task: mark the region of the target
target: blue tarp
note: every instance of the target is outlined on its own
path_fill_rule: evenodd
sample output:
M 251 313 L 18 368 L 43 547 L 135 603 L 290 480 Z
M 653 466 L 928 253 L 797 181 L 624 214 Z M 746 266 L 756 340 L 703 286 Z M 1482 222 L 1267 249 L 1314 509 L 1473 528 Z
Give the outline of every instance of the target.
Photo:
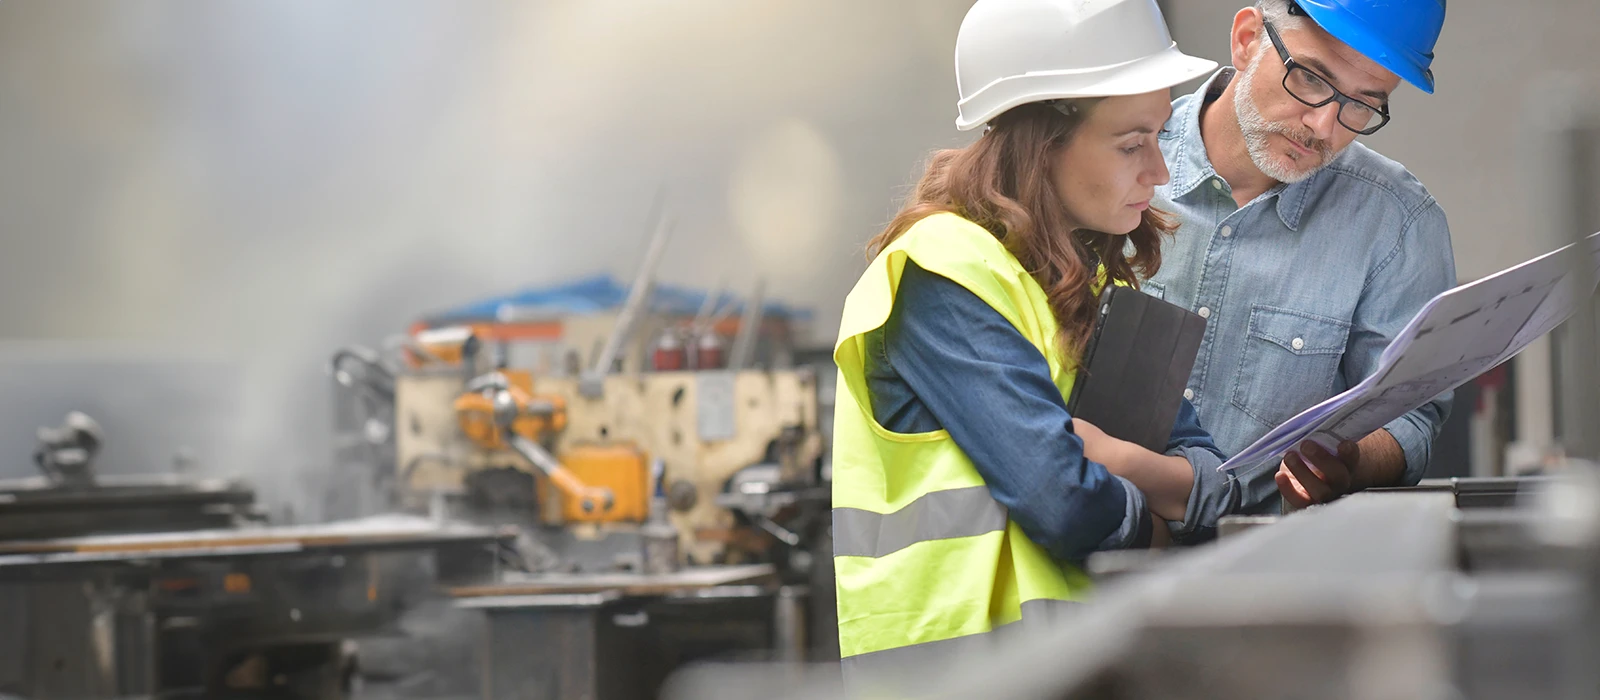
M 600 313 L 620 309 L 628 295 L 628 287 L 608 274 L 599 274 L 567 283 L 548 287 L 524 289 L 509 295 L 494 297 L 466 304 L 429 316 L 432 325 L 457 322 L 524 319 Z M 657 283 L 651 296 L 650 307 L 653 314 L 694 316 L 711 292 Z M 800 320 L 809 318 L 810 310 L 799 309 L 775 302 L 766 302 L 764 313 L 767 317 Z M 733 315 L 742 313 L 744 303 L 731 294 L 724 293 L 718 301 L 719 313 L 726 313 L 731 306 Z

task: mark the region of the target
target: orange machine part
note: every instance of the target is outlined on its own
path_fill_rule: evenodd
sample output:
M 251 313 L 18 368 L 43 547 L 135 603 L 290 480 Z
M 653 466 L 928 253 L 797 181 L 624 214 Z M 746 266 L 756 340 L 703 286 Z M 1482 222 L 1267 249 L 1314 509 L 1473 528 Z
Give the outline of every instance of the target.
M 559 432 L 566 427 L 567 419 L 565 398 L 555 395 L 537 396 L 532 393 L 533 381 L 530 371 L 509 369 L 500 371 L 507 378 L 512 396 L 524 411 L 511 425 L 513 431 L 532 441 L 541 442 L 547 434 Z M 456 399 L 454 406 L 460 428 L 465 436 L 476 445 L 485 449 L 507 449 L 508 445 L 494 419 L 492 402 L 489 397 L 476 393 L 464 393 Z M 555 410 L 548 416 L 524 412 L 530 402 L 547 401 Z
M 614 506 L 608 511 L 585 512 L 576 497 L 563 492 L 560 497 L 562 518 L 569 522 L 642 522 L 647 519 L 650 500 L 648 462 L 646 454 L 632 444 L 619 443 L 600 445 L 590 444 L 573 446 L 557 457 L 568 472 L 587 487 L 609 488 L 614 497 Z M 540 503 L 548 503 L 548 490 L 553 488 L 548 479 L 540 478 L 538 484 Z

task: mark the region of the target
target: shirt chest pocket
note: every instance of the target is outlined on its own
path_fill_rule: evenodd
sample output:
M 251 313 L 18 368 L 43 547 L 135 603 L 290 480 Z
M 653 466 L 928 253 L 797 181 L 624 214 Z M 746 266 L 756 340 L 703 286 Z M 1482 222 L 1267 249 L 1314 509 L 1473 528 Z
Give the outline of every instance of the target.
M 1330 396 L 1335 382 L 1350 330 L 1348 322 L 1307 313 L 1255 304 L 1251 311 L 1247 335 L 1232 400 L 1236 408 L 1268 427 L 1274 427 Z

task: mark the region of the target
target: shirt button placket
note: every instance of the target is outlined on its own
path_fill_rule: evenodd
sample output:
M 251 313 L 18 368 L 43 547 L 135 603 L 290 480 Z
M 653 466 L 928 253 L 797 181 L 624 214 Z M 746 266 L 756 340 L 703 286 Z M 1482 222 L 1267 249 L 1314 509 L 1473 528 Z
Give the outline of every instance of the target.
M 1192 379 L 1193 385 L 1185 389 L 1185 398 L 1193 402 L 1207 380 L 1211 359 L 1208 345 L 1203 343 L 1197 356 L 1194 375 Z M 1226 279 L 1219 280 L 1211 279 L 1212 270 L 1216 269 L 1215 258 L 1224 254 L 1220 241 L 1211 246 L 1199 280 L 1198 290 L 1200 297 L 1208 296 L 1207 291 L 1214 285 L 1221 285 L 1225 287 Z M 1226 194 L 1225 185 L 1221 177 L 1214 175 L 1210 178 L 1211 186 L 1215 191 Z M 1230 239 L 1233 229 L 1231 225 L 1224 224 L 1215 230 L 1222 239 Z M 1208 321 L 1213 314 L 1213 309 L 1209 304 L 1197 308 L 1196 313 Z M 1209 337 L 1214 331 L 1208 328 L 1207 333 Z M 1197 304 L 1203 299 L 1196 299 Z

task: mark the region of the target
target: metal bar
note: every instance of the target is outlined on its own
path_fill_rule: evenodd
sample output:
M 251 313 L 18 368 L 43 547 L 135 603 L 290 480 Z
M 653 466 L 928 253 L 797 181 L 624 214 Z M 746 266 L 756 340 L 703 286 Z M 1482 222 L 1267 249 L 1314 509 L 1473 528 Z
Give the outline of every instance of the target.
M 1566 88 L 1553 106 L 1560 111 L 1552 136 L 1559 155 L 1557 163 L 1562 204 L 1557 216 L 1567 238 L 1579 243 L 1573 257 L 1573 284 L 1579 289 L 1589 289 L 1594 283 L 1593 267 L 1582 243 L 1587 234 L 1600 227 L 1595 209 L 1600 193 L 1600 180 L 1594 171 L 1593 161 L 1600 138 L 1600 117 L 1592 99 L 1576 76 L 1567 76 L 1562 82 Z M 1588 295 L 1568 322 L 1561 368 L 1563 380 L 1560 384 L 1562 400 L 1559 416 L 1561 439 L 1569 455 L 1591 460 L 1600 457 L 1600 420 L 1600 389 L 1596 364 L 1596 319 L 1593 295 Z
M 713 321 L 713 315 L 717 310 L 727 289 L 727 281 L 724 276 L 703 301 L 691 324 L 691 331 L 697 334 L 703 331 Z
M 1580 74 L 1552 73 L 1532 79 L 1524 125 L 1523 163 L 1534 205 L 1530 214 L 1535 240 L 1560 245 L 1579 240 L 1600 227 L 1600 212 L 1595 211 L 1600 195 L 1600 175 L 1592 171 L 1600 136 L 1600 107 Z M 1520 439 L 1533 442 L 1541 450 L 1551 446 L 1542 441 L 1551 438 L 1569 455 L 1590 459 L 1600 455 L 1600 436 L 1594 428 L 1600 407 L 1595 351 L 1596 319 L 1592 298 L 1587 298 L 1568 321 L 1552 334 L 1545 358 L 1529 352 L 1519 365 L 1534 371 L 1519 374 L 1519 382 L 1526 380 L 1528 391 L 1518 406 L 1519 416 L 1526 413 L 1529 420 L 1519 422 Z M 1570 282 L 1577 289 L 1594 281 L 1587 251 L 1575 250 L 1571 259 L 1574 266 Z
M 806 643 L 805 607 L 804 603 L 809 594 L 806 586 L 783 586 L 778 590 L 774 604 L 774 649 L 779 660 L 791 663 L 798 663 L 804 659 Z
M 95 566 L 143 566 L 155 562 L 212 559 L 311 555 L 350 552 L 367 552 L 430 549 L 454 546 L 485 545 L 512 540 L 515 535 L 504 531 L 484 529 L 472 532 L 422 534 L 376 538 L 340 538 L 233 541 L 219 541 L 213 544 L 190 542 L 145 547 L 129 546 L 30 552 L 0 555 L 0 578 L 29 577 L 47 574 L 66 567 Z
M 610 373 L 613 362 L 631 333 L 643 308 L 647 303 L 652 290 L 657 266 L 673 227 L 671 218 L 661 213 L 661 199 L 658 193 L 653 216 L 656 221 L 646 254 L 619 315 L 616 323 L 597 356 L 586 382 L 580 384 L 580 389 L 587 397 L 596 398 L 603 392 L 603 378 Z
M 449 589 L 449 595 L 456 598 L 494 597 L 613 591 L 629 595 L 666 595 L 678 592 L 695 591 L 752 583 L 766 583 L 775 576 L 776 569 L 770 564 L 748 565 L 713 565 L 691 568 L 663 574 L 542 574 L 508 578 L 493 583 L 457 586 Z
M 730 353 L 729 369 L 736 371 L 746 369 L 750 364 L 753 355 L 764 310 L 766 278 L 759 278 L 756 283 L 752 296 L 741 317 L 739 329 Z
M 562 593 L 490 596 L 462 599 L 455 602 L 455 607 L 466 609 L 495 609 L 506 608 L 517 609 L 547 607 L 595 607 L 618 600 L 623 596 L 614 590 L 595 593 Z

